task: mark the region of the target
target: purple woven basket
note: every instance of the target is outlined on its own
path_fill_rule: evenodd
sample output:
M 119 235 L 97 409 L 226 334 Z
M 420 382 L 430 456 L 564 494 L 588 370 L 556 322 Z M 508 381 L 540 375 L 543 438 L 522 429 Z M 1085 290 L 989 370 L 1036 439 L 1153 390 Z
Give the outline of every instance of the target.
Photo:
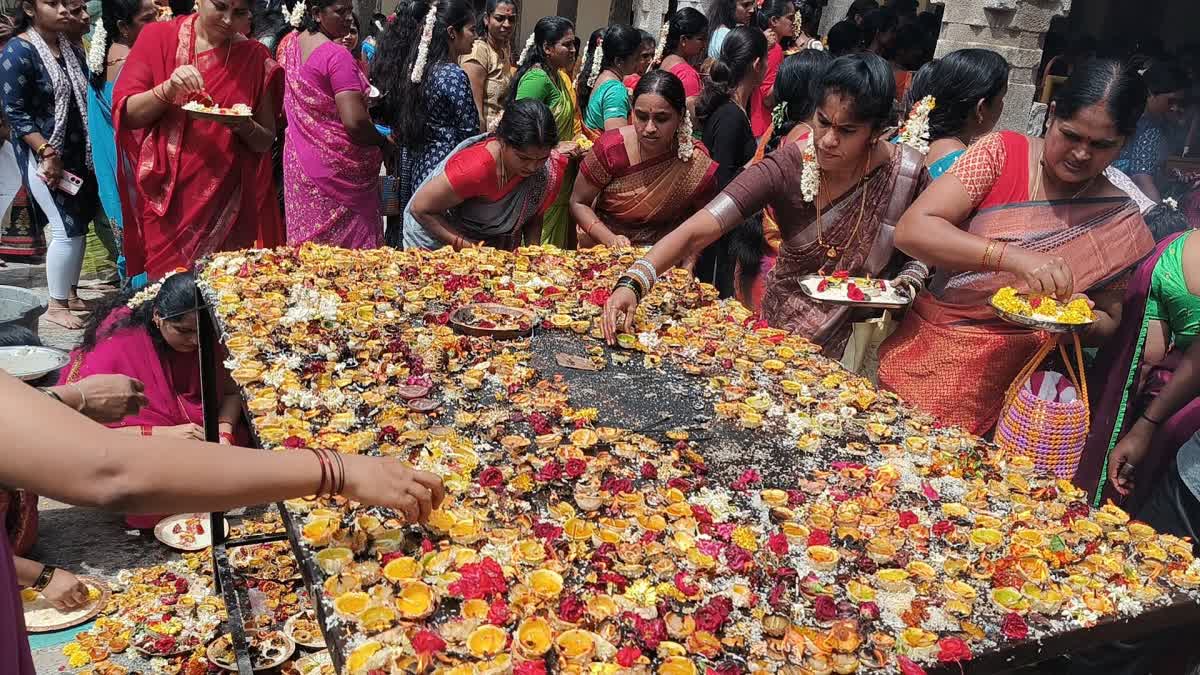
M 1078 466 L 1087 437 L 1090 420 L 1088 404 L 1082 398 L 1067 403 L 1043 400 L 1027 387 L 1022 387 L 1010 404 L 1005 409 L 997 426 L 995 442 L 1003 451 L 1031 457 L 1039 470 L 1051 473 L 1062 479 L 1072 479 Z

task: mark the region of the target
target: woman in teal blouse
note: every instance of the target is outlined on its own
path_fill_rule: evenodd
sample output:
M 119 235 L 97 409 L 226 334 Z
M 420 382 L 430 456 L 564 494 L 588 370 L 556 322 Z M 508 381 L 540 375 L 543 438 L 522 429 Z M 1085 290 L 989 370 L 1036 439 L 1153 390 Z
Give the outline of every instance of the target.
M 623 82 L 624 77 L 638 72 L 642 40 L 640 32 L 633 27 L 618 24 L 611 26 L 601 34 L 599 42 L 590 48 L 577 82 L 579 105 L 583 107 L 583 132 L 593 143 L 605 130 L 621 128 L 628 124 L 631 107 L 630 96 Z

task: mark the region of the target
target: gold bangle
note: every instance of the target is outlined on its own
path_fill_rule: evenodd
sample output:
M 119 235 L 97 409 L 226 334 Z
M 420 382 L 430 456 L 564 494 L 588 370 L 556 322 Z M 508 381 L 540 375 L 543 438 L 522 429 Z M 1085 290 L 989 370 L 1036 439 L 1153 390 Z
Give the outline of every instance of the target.
M 984 252 L 981 264 L 983 270 L 989 270 L 989 260 L 996 245 L 995 240 L 990 240 Z

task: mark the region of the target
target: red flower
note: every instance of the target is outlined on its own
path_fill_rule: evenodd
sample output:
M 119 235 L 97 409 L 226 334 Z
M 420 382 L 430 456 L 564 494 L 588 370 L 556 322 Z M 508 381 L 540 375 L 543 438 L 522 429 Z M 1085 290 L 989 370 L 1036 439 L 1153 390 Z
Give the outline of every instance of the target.
M 691 597 L 699 595 L 700 591 L 699 586 L 688 581 L 686 573 L 681 571 L 676 573 L 674 577 L 674 584 L 677 589 L 686 596 Z
M 1033 296 L 1035 297 L 1030 298 L 1029 303 L 1031 308 L 1035 309 L 1039 308 L 1043 301 L 1042 297 L 1038 296 Z
M 939 649 L 938 660 L 944 663 L 955 663 L 972 660 L 973 656 L 968 646 L 964 640 L 954 637 L 947 637 L 942 639 L 938 643 Z
M 880 615 L 880 611 L 876 603 L 868 601 L 869 602 L 864 602 L 859 605 L 859 613 L 862 619 L 867 620 L 874 620 L 878 619 Z
M 732 603 L 729 599 L 718 595 L 696 611 L 694 615 L 697 629 L 715 634 L 722 628 L 733 608 Z
M 737 662 L 727 661 L 714 667 L 710 666 L 706 668 L 705 675 L 742 675 L 745 671 Z
M 835 620 L 838 616 L 837 606 L 834 600 L 830 597 L 826 595 L 820 595 L 814 599 L 814 615 L 817 620 L 821 622 L 829 622 Z
M 667 633 L 665 621 L 661 618 L 647 619 L 635 615 L 634 618 L 635 629 L 645 647 L 651 650 L 657 650 L 660 643 L 667 639 Z
M 432 552 L 434 548 L 432 541 L 428 537 L 422 539 L 421 546 L 422 552 L 427 554 Z
M 849 278 L 850 275 L 848 270 L 844 269 L 840 269 L 834 271 L 831 276 L 832 278 L 844 280 Z
M 944 538 L 955 530 L 955 526 L 950 520 L 942 520 L 935 523 L 932 529 L 932 534 L 940 538 Z
M 922 481 L 922 490 L 925 497 L 931 501 L 940 501 L 940 495 L 929 481 Z
M 768 548 L 775 554 L 782 557 L 788 553 L 788 543 L 786 535 L 780 532 L 780 533 L 771 534 L 768 539 Z
M 586 608 L 584 603 L 577 594 L 566 594 L 561 597 L 558 612 L 559 618 L 569 623 L 577 623 L 583 618 Z
M 853 301 L 862 301 L 867 298 L 861 289 L 852 283 L 847 286 L 847 298 Z
M 503 598 L 498 598 L 490 605 L 487 617 L 488 623 L 498 626 L 503 626 L 511 619 L 511 613 L 507 604 Z
M 602 484 L 602 490 L 609 492 L 610 494 L 627 493 L 631 493 L 633 489 L 632 480 L 625 478 L 610 478 Z
M 577 479 L 585 473 L 587 468 L 587 464 L 586 460 L 579 458 L 573 458 L 568 460 L 564 469 L 565 475 L 570 479 Z
M 631 668 L 642 656 L 641 650 L 634 646 L 628 646 L 620 648 L 616 655 L 617 664 L 623 668 Z
M 747 489 L 752 485 L 757 484 L 761 484 L 762 479 L 759 473 L 753 469 L 747 469 L 738 479 L 731 484 L 731 489 L 738 491 L 743 491 Z
M 174 580 L 174 587 L 177 594 L 186 594 L 189 589 L 189 583 L 187 579 L 181 577 Z
M 686 493 L 691 491 L 692 487 L 692 482 L 682 477 L 676 477 L 667 482 L 667 486 L 670 488 L 674 488 Z
M 1002 632 L 1009 640 L 1025 640 L 1028 636 L 1028 626 L 1024 619 L 1018 614 L 1014 612 L 1010 612 L 1004 618 L 1002 625 Z
M 899 524 L 901 528 L 907 528 L 918 523 L 920 518 L 912 511 L 904 511 L 899 514 Z
M 828 546 L 831 540 L 828 532 L 820 529 L 813 529 L 810 534 L 807 541 L 807 546 Z
M 503 472 L 500 468 L 490 466 L 483 469 L 479 474 L 477 478 L 477 482 L 481 487 L 494 489 L 503 486 L 504 482 Z
M 585 296 L 585 301 L 598 307 L 603 307 L 609 299 L 611 292 L 609 289 L 601 288 L 597 288 Z
M 926 675 L 926 671 L 919 665 L 907 657 L 900 654 L 897 658 L 900 669 L 901 675 Z
M 735 571 L 744 571 L 753 566 L 753 558 L 751 554 L 738 546 L 732 545 L 725 548 L 725 560 L 729 568 Z
M 693 516 L 699 524 L 713 524 L 713 519 L 707 508 L 701 505 L 692 504 L 691 507 L 692 514 Z
M 284 441 L 284 447 L 291 448 L 299 448 L 303 447 L 303 440 L 297 436 L 288 436 Z
M 524 661 L 514 667 L 513 671 L 514 675 L 547 675 L 547 669 L 544 661 L 539 660 L 535 661 Z
M 494 559 L 487 557 L 480 562 L 464 565 L 459 571 L 462 577 L 450 584 L 448 589 L 452 595 L 466 599 L 481 599 L 505 593 L 507 589 L 507 585 L 502 568 Z
M 532 530 L 535 536 L 548 543 L 552 543 L 558 540 L 561 536 L 563 532 L 562 528 L 550 522 L 538 522 L 532 526 Z
M 817 292 L 825 292 L 828 288 L 830 284 L 827 279 L 823 279 L 819 281 L 816 288 Z
M 447 646 L 445 642 L 437 633 L 427 630 L 421 630 L 414 635 L 410 641 L 414 650 L 419 654 L 431 654 L 443 651 Z
M 653 463 L 645 462 L 641 467 L 640 472 L 641 478 L 648 480 L 652 480 L 657 479 L 658 475 L 657 469 Z
M 537 480 L 543 482 L 548 482 L 556 480 L 561 477 L 563 469 L 562 464 L 555 460 L 551 460 L 542 466 L 537 475 Z
M 804 504 L 806 500 L 804 493 L 799 490 L 791 489 L 793 490 L 787 490 L 788 504 L 791 507 L 795 507 Z

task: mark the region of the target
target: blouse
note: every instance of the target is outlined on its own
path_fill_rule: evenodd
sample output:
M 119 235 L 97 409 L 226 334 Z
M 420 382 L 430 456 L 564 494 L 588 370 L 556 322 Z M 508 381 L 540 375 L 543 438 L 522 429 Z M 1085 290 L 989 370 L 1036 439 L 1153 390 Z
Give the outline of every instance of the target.
M 1167 140 L 1162 128 L 1147 115 L 1143 115 L 1138 123 L 1134 134 L 1123 149 L 1121 155 L 1112 165 L 1131 177 L 1141 174 L 1153 177 L 1158 175 L 1162 167 L 1166 164 L 1169 154 Z
M 677 76 L 684 86 L 685 96 L 688 98 L 699 97 L 702 93 L 702 83 L 699 75 L 695 68 L 685 62 L 681 62 L 667 71 Z
M 628 120 L 631 108 L 630 97 L 622 81 L 613 79 L 603 82 L 592 91 L 588 101 L 583 123 L 589 128 L 596 130 L 604 130 L 606 120 L 613 119 Z
M 752 94 L 748 106 L 752 131 L 756 137 L 761 137 L 770 129 L 772 122 L 772 112 L 766 105 L 765 101 L 772 94 L 779 68 L 784 58 L 784 54 L 781 46 L 777 43 L 768 51 L 767 60 L 767 70 L 762 83 Z
M 504 186 L 500 186 L 497 174 L 496 160 L 487 148 L 486 140 L 462 150 L 455 154 L 447 161 L 445 175 L 456 195 L 464 200 L 478 198 L 491 202 L 500 200 L 525 179 L 521 175 L 514 176 Z M 538 213 L 544 213 L 558 196 L 559 184 L 548 186 Z M 561 180 L 562 172 L 550 172 Z M 556 161 L 559 156 L 556 152 L 551 161 Z
M 512 74 L 512 69 L 507 55 L 496 51 L 485 38 L 475 41 L 471 52 L 460 59 L 460 64 L 475 63 L 482 67 L 486 73 L 486 82 L 483 103 L 489 129 L 498 121 L 503 112 L 502 104 L 508 89 Z

